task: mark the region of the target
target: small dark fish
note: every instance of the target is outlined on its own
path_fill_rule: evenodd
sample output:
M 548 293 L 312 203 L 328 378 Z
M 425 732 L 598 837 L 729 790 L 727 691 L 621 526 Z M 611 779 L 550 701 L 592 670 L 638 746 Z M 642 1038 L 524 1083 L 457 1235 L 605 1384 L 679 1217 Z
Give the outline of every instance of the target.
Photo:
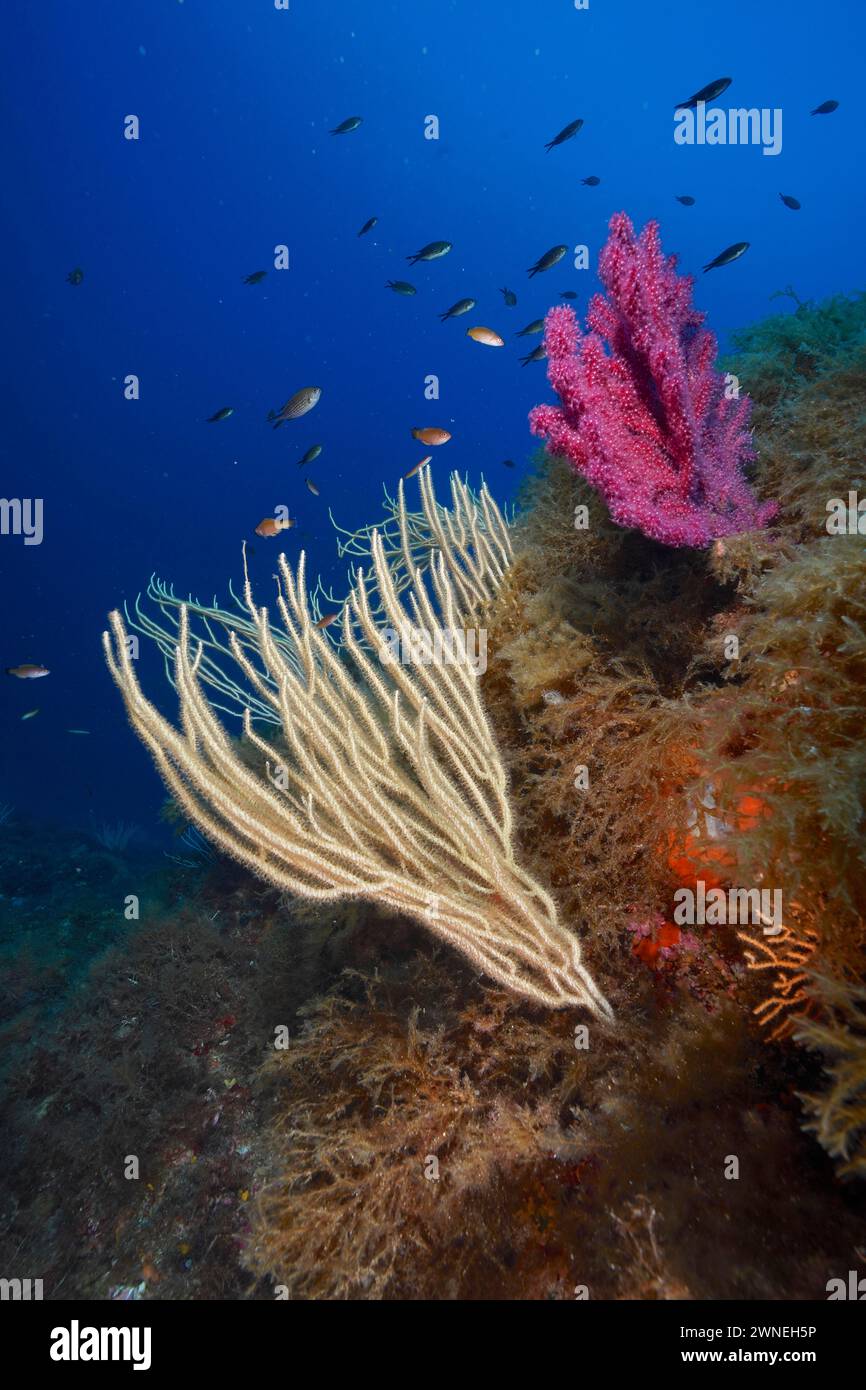
M 780 193 L 779 195 L 781 200 L 785 206 L 792 210 L 801 210 L 801 204 L 797 199 L 790 195 L 785 195 Z
M 304 466 L 319 457 L 322 452 L 323 446 L 320 444 L 315 444 L 308 449 L 303 457 L 298 462 L 298 466 Z
M 26 663 L 15 667 L 6 668 L 6 674 L 21 679 L 34 679 L 46 676 L 50 673 L 49 669 L 41 665 Z
M 825 114 L 829 114 L 835 111 L 839 107 L 839 102 L 835 100 L 827 100 L 814 109 L 810 115 Z
M 675 195 L 677 201 L 683 205 L 689 207 L 695 205 L 695 198 L 689 195 Z
M 318 487 L 308 478 L 304 481 L 306 481 L 306 485 L 309 490 L 314 496 L 318 497 L 320 494 Z
M 443 257 L 454 247 L 450 241 L 435 241 L 428 244 L 417 253 L 405 258 L 412 264 L 421 261 L 431 261 Z
M 378 221 L 378 217 L 372 217 L 365 223 L 357 234 L 358 238 L 364 235 L 374 228 Z
M 560 298 L 564 300 L 572 300 L 572 301 L 577 299 L 577 293 L 573 291 L 565 291 L 560 293 Z
M 465 298 L 458 301 L 454 304 L 446 311 L 439 315 L 441 321 L 443 322 L 449 319 L 466 313 L 476 306 L 476 300 L 472 298 Z
M 432 455 L 428 455 L 403 475 L 404 479 L 409 479 L 417 474 L 424 466 L 432 461 Z
M 335 612 L 326 615 L 318 620 L 314 625 L 314 627 L 320 630 L 324 630 L 341 617 L 340 612 Z
M 515 463 L 511 459 L 503 460 L 503 466 L 510 468 L 515 468 Z
M 267 270 L 259 270 L 245 277 L 244 283 L 250 285 L 255 285 L 260 283 L 267 275 Z
M 406 296 L 415 295 L 417 292 L 415 287 L 407 282 L 390 280 L 386 283 L 385 287 L 390 289 L 399 294 Z
M 675 109 L 691 108 L 696 107 L 699 102 L 710 102 L 722 94 L 730 85 L 733 80 L 729 77 L 723 77 L 708 84 L 687 100 L 676 104 Z
M 330 132 L 333 135 L 339 135 L 352 132 L 358 129 L 362 122 L 362 117 L 358 116 L 354 116 L 346 119 Z
M 520 359 L 524 366 L 532 362 L 536 362 L 544 360 L 546 356 L 546 352 L 543 344 L 539 344 L 533 351 Z
M 500 291 L 504 297 L 505 305 L 509 307 L 513 307 L 517 305 L 517 297 L 515 293 L 509 289 L 505 288 L 501 288 Z
M 539 319 L 530 323 L 514 335 L 519 337 L 535 335 L 543 331 L 544 327 L 544 319 Z
M 565 127 L 549 142 L 544 146 L 547 152 L 568 140 L 578 133 L 584 123 L 582 119 L 578 119 L 571 122 Z
M 68 283 L 72 285 L 79 285 L 83 282 L 84 274 L 82 268 L 75 268 L 66 277 Z
M 746 242 L 740 242 L 734 244 L 727 248 L 702 268 L 705 272 L 713 268 L 719 268 L 730 264 L 739 258 L 749 249 L 750 243 Z
M 529 268 L 528 273 L 531 279 L 537 273 L 548 270 L 558 263 L 566 253 L 568 249 L 567 245 L 554 246 L 549 250 L 537 261 L 533 267 Z
M 322 393 L 321 387 L 306 387 L 297 392 L 283 405 L 279 411 L 268 411 L 267 421 L 273 423 L 273 428 L 277 429 L 286 421 L 300 418 L 308 413 L 317 405 Z
M 230 417 L 234 412 L 234 408 L 226 406 L 226 407 L 221 408 L 210 417 L 207 417 L 207 422 L 217 422 L 222 421 Z
M 600 185 L 600 177 L 592 175 L 594 176 L 589 176 L 581 181 L 583 185 L 594 187 Z

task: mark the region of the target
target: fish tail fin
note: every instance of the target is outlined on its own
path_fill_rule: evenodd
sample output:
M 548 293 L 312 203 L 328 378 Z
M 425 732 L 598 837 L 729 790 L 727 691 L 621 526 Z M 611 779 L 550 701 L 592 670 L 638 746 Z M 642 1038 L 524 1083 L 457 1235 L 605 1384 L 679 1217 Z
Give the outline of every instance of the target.
M 536 273 L 538 273 L 537 268 L 533 267 L 528 270 L 529 278 L 533 278 Z
M 272 428 L 275 430 L 279 429 L 283 422 L 284 423 L 283 419 L 277 419 L 275 423 L 273 424 Z

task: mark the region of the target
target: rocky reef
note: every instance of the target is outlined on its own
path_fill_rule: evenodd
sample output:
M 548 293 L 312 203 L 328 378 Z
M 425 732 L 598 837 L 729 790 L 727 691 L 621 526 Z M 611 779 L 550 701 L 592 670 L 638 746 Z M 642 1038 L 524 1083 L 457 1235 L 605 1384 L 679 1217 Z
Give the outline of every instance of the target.
M 34 997 L 8 974 L 3 1119 L 9 1141 L 1 1194 L 6 1275 L 45 1270 L 47 1296 L 183 1298 L 824 1298 L 827 1280 L 866 1260 L 866 1032 L 863 997 L 866 906 L 864 694 L 866 690 L 866 520 L 856 502 L 866 491 L 866 304 L 841 298 L 752 325 L 725 366 L 753 399 L 755 494 L 778 502 L 772 524 L 689 551 L 614 526 L 598 497 L 563 460 L 539 455 L 513 527 L 514 560 L 486 617 L 489 657 L 481 693 L 507 770 L 522 862 L 549 890 L 616 1016 L 614 1024 L 525 1002 L 482 979 L 467 960 L 407 918 L 370 905 L 298 905 L 224 860 L 152 866 L 142 922 L 95 935 L 89 966 L 63 994 L 55 981 L 33 1029 Z M 700 892 L 781 891 L 779 923 L 682 920 L 680 905 Z M 29 872 L 7 826 L 2 879 L 10 899 Z M 84 910 L 104 924 L 111 892 Z M 50 910 L 38 949 L 51 955 Z

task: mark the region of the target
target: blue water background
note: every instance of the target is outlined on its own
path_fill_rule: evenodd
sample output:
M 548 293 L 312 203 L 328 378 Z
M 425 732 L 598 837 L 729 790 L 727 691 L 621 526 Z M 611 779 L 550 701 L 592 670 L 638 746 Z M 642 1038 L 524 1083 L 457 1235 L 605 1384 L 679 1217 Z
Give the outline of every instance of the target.
M 526 269 L 553 244 L 589 245 L 593 266 L 612 212 L 661 221 L 663 242 L 697 278 L 696 299 L 724 346 L 732 329 L 794 304 L 769 295 L 790 283 L 803 300 L 861 287 L 864 214 L 861 101 L 865 11 L 841 0 L 684 5 L 594 0 L 582 13 L 568 0 L 452 0 L 437 4 L 294 0 L 286 13 L 266 0 L 91 0 L 83 4 L 6 2 L 1 97 L 4 315 L 0 495 L 44 498 L 44 543 L 1 537 L 2 666 L 41 661 L 52 675 L 30 683 L 2 677 L 0 800 L 39 817 L 85 827 L 117 816 L 152 827 L 162 791 L 101 662 L 100 637 L 107 611 L 142 590 L 153 571 L 202 597 L 224 594 L 257 521 L 284 502 L 299 523 L 283 540 L 291 559 L 305 546 L 311 570 L 340 581 L 328 511 L 351 527 L 378 517 L 382 492 L 425 453 L 409 436 L 412 425 L 446 425 L 455 438 L 434 456 L 440 495 L 451 467 L 487 478 L 502 501 L 512 497 L 533 449 L 526 412 L 549 394 L 543 366 L 517 360 L 541 340 L 512 335 L 572 288 L 582 313 L 597 281 L 567 261 L 530 281 Z M 754 147 L 677 147 L 672 105 L 723 73 L 735 79 L 719 105 L 783 109 L 783 153 L 770 158 Z M 265 414 L 309 383 L 324 389 L 315 413 L 274 433 Z M 252 572 L 264 602 L 279 542 L 255 541 Z M 146 687 L 170 711 L 159 659 L 145 650 L 139 667 Z M 740 239 L 752 247 L 737 265 L 701 276 L 701 265 Z M 448 258 L 410 268 L 405 257 L 435 238 L 455 243 Z M 505 351 L 486 350 L 464 336 L 471 323 L 489 324 L 508 338 Z M 473 315 L 442 325 L 437 315 L 463 295 L 479 300 Z M 578 137 L 547 154 L 543 145 L 576 116 L 586 121 Z M 410 279 L 418 296 L 402 299 L 383 288 L 387 278 Z M 365 123 L 345 138 L 327 131 L 356 113 Z M 291 270 L 273 271 L 273 247 L 288 244 Z M 124 118 L 133 112 L 142 124 L 138 142 L 123 139 Z M 141 400 L 124 401 L 123 378 L 138 374 Z M 295 463 L 315 441 L 325 452 L 302 472 Z M 832 117 L 808 114 L 828 97 L 842 103 Z M 440 377 L 440 400 L 424 399 L 427 375 Z M 439 117 L 440 139 L 423 138 L 427 116 Z M 204 421 L 225 404 L 236 414 L 220 425 Z M 268 268 L 263 285 L 245 286 L 244 275 Z M 788 212 L 778 193 L 796 195 L 803 211 Z M 517 292 L 518 307 L 504 307 L 500 286 Z M 371 215 L 380 221 L 366 238 L 355 234 Z M 74 266 L 85 270 L 82 286 L 65 283 Z

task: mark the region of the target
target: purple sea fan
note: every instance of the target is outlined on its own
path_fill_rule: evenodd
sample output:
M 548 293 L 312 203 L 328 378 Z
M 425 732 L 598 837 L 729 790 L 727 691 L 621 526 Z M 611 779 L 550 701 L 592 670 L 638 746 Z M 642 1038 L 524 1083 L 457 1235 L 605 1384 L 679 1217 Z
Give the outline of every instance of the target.
M 567 456 L 573 467 L 601 494 L 614 521 L 670 546 L 703 548 L 715 538 L 764 527 L 777 511 L 775 502 L 759 503 L 742 472 L 744 464 L 754 458 L 749 427 L 750 399 L 735 398 L 714 365 L 718 343 L 692 302 L 693 278 L 676 274 L 676 257 L 664 258 L 655 221 L 648 223 L 638 238 L 625 212 L 611 218 L 609 239 L 600 256 L 599 275 L 607 296 L 596 295 L 588 308 L 587 333 L 582 333 L 571 307 L 554 306 L 547 314 L 545 336 L 549 380 L 560 398 L 560 405 L 540 405 L 529 414 L 532 433 L 546 439 L 549 453 Z

